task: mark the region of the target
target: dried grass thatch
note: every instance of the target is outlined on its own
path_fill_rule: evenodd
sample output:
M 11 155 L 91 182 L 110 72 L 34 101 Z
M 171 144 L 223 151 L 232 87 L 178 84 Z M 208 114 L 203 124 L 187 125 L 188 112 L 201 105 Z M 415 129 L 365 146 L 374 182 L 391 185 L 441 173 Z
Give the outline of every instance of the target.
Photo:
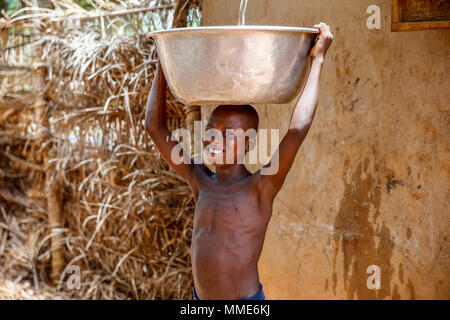
M 189 188 L 164 162 L 143 128 L 144 109 L 154 72 L 156 59 L 154 44 L 147 42 L 144 36 L 150 29 L 167 28 L 172 24 L 174 1 L 121 1 L 122 5 L 100 0 L 93 1 L 96 10 L 87 12 L 70 0 L 53 1 L 54 9 L 42 8 L 38 11 L 26 7 L 24 16 L 7 17 L 2 20 L 3 48 L 10 47 L 6 30 L 25 31 L 35 27 L 38 19 L 43 31 L 31 48 L 40 48 L 42 62 L 46 67 L 45 92 L 46 106 L 44 111 L 37 109 L 33 102 L 36 96 L 31 69 L 40 67 L 32 63 L 26 53 L 21 56 L 21 62 L 14 61 L 12 67 L 3 49 L 3 66 L 0 70 L 0 247 L 0 298 L 46 299 L 51 298 L 108 299 L 188 299 L 192 297 L 192 285 L 189 252 L 194 204 Z M 54 287 L 50 284 L 51 241 L 56 240 L 64 250 L 64 269 Z M 62 227 L 50 228 L 48 219 L 49 201 L 48 188 L 44 182 L 51 177 L 54 201 L 62 213 Z M 172 129 L 185 125 L 183 107 L 169 95 L 168 123 Z M 75 269 L 80 271 L 80 288 L 69 287 L 67 281 Z M 45 135 L 39 130 L 43 111 L 47 121 Z M 25 42 L 38 37 L 26 37 Z

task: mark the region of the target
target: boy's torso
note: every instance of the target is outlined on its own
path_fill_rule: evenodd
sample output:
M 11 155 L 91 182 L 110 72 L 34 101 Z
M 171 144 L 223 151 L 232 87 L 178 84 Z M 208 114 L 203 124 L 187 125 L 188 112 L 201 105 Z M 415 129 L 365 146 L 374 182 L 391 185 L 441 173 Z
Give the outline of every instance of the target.
M 199 184 L 199 190 L 194 219 L 191 254 L 194 279 L 195 286 L 200 299 L 239 299 L 251 296 L 258 290 L 260 285 L 257 265 L 262 248 L 267 227 L 272 211 L 273 199 L 264 199 L 259 192 L 257 180 L 258 175 L 252 175 L 232 184 L 219 184 L 209 179 L 203 179 Z

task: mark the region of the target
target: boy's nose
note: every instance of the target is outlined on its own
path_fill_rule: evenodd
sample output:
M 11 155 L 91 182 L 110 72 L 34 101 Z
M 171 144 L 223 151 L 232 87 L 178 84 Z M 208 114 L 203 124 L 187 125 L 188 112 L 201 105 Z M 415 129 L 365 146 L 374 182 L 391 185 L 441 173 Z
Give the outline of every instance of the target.
M 213 137 L 211 143 L 211 145 L 216 146 L 221 146 L 223 145 L 223 141 L 219 140 L 221 139 L 215 139 L 217 138 Z
M 211 143 L 211 147 L 219 149 L 224 149 L 224 145 L 220 143 Z

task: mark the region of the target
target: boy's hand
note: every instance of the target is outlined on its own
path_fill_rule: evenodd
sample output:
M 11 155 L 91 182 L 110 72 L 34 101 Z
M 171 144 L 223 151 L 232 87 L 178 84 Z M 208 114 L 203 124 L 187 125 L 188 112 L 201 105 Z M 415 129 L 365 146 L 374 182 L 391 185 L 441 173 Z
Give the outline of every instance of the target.
M 312 49 L 311 48 L 310 54 L 312 58 L 319 58 L 323 59 L 328 49 L 332 42 L 333 38 L 333 36 L 330 31 L 330 27 L 326 24 L 322 22 L 320 24 L 316 25 L 314 25 L 314 27 L 319 29 L 320 31 L 318 38 L 315 44 Z

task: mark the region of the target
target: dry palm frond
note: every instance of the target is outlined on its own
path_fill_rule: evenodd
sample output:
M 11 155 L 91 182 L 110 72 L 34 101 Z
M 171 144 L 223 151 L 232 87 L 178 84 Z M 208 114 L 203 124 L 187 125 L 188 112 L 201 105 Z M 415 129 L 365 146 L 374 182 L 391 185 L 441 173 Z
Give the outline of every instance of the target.
M 24 14 L 4 18 L 0 23 L 5 30 L 12 27 L 27 29 L 29 19 L 39 17 L 45 27 L 38 41 L 27 46 L 42 48 L 42 57 L 47 69 L 46 95 L 48 100 L 49 134 L 44 138 L 36 132 L 35 111 L 32 107 L 33 92 L 26 88 L 32 86 L 30 72 L 20 67 L 0 71 L 0 208 L 0 298 L 48 299 L 52 298 L 111 299 L 184 299 L 193 297 L 189 252 L 194 204 L 189 188 L 164 162 L 143 128 L 144 108 L 154 74 L 156 57 L 155 47 L 145 39 L 145 33 L 153 29 L 167 28 L 171 25 L 173 1 L 92 1 L 95 10 L 88 12 L 70 0 L 54 1 L 54 9 L 23 8 Z M 48 226 L 44 188 L 45 183 L 41 151 L 47 149 L 51 172 L 60 187 L 61 203 L 65 227 L 51 230 Z M 50 241 L 56 234 L 64 243 L 67 264 L 57 286 L 53 288 L 47 286 L 50 262 Z M 167 122 L 172 129 L 184 126 L 184 113 L 181 105 L 169 94 Z M 66 282 L 75 266 L 80 272 L 80 288 L 69 289 Z M 149 7 L 159 9 L 153 10 L 131 11 Z M 74 15 L 86 17 L 73 19 Z

